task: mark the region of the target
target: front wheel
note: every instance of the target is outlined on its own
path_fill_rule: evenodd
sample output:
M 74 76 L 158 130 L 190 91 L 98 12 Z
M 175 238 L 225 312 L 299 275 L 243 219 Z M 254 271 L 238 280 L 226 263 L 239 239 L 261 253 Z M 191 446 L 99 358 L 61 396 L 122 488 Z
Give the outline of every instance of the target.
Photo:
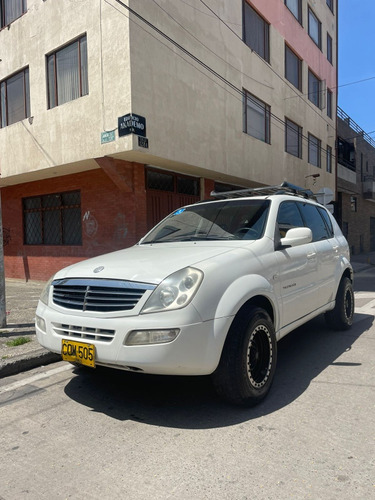
M 335 306 L 332 310 L 327 312 L 324 316 L 329 327 L 338 330 L 347 330 L 352 326 L 354 314 L 354 295 L 352 281 L 345 276 L 341 281 L 337 292 Z
M 230 402 L 244 406 L 253 406 L 259 403 L 267 394 L 271 386 L 276 368 L 277 356 L 277 343 L 273 323 L 265 310 L 257 307 L 253 307 L 247 312 L 246 317 L 236 318 L 231 327 L 226 340 L 219 365 L 213 376 L 213 382 L 218 394 Z

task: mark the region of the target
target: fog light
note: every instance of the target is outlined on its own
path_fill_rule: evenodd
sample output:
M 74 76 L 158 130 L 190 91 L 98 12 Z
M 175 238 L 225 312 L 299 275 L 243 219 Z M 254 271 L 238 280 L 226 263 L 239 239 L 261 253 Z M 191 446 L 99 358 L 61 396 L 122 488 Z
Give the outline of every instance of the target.
M 131 331 L 128 336 L 125 342 L 125 345 L 136 345 L 159 344 L 168 343 L 173 341 L 178 335 L 180 331 L 179 329 L 167 329 L 165 330 L 147 330 Z
M 44 333 L 46 333 L 46 324 L 44 319 L 38 316 L 36 316 L 35 322 L 38 329 L 42 331 Z

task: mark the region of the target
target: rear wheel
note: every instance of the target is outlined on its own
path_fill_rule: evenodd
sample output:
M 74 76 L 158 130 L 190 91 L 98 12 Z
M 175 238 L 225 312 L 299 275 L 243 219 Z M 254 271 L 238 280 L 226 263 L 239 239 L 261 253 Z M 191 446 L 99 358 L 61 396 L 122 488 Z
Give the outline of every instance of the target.
M 267 312 L 260 308 L 252 307 L 247 313 L 245 318 L 236 318 L 230 328 L 219 365 L 213 376 L 213 381 L 218 394 L 231 402 L 245 406 L 253 406 L 259 403 L 267 394 L 271 386 L 276 368 L 277 354 L 277 344 L 273 324 Z
M 352 283 L 350 279 L 345 277 L 341 280 L 336 297 L 335 308 L 325 314 L 326 321 L 329 327 L 338 330 L 347 330 L 352 326 L 354 314 L 354 295 Z

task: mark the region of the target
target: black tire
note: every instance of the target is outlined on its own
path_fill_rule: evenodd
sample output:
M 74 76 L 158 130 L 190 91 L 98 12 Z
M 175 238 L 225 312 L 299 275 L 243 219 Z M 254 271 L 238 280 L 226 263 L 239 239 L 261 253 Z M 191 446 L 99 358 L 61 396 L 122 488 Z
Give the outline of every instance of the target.
M 273 324 L 267 312 L 257 307 L 253 307 L 246 313 L 246 317 L 241 316 L 235 319 L 228 333 L 218 368 L 212 375 L 214 386 L 219 395 L 230 402 L 247 407 L 257 405 L 267 394 L 273 381 L 277 359 L 277 343 Z
M 341 280 L 336 297 L 335 308 L 325 314 L 325 318 L 328 326 L 333 329 L 338 330 L 347 330 L 352 326 L 354 314 L 354 295 L 352 281 L 347 277 L 345 277 Z

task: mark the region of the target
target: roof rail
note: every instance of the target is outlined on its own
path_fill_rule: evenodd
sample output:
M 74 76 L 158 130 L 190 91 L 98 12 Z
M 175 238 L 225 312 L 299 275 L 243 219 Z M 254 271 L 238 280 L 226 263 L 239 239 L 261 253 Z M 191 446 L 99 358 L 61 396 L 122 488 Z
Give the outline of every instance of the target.
M 237 190 L 222 192 L 212 191 L 209 196 L 219 199 L 224 199 L 246 197 L 259 195 L 263 196 L 283 194 L 289 194 L 302 197 L 308 199 L 315 199 L 315 196 L 311 190 L 297 186 L 286 181 L 285 181 L 279 185 L 270 186 L 266 186 L 258 188 L 248 188 Z

